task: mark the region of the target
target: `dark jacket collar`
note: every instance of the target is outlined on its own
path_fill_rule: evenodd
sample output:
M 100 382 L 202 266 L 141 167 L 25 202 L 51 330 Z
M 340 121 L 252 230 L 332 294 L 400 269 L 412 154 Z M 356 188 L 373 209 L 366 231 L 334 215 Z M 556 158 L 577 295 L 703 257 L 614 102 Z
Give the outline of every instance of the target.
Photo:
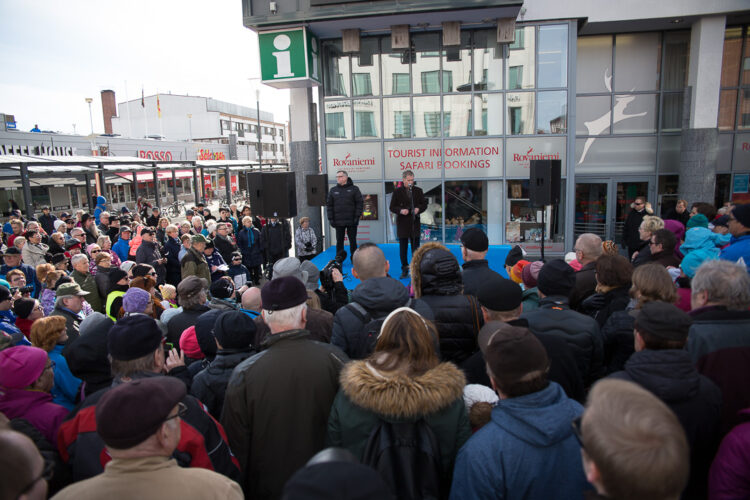
M 539 308 L 544 308 L 561 307 L 565 309 L 569 309 L 569 301 L 568 297 L 559 295 L 551 295 L 540 299 L 539 304 Z
M 712 306 L 707 306 L 692 310 L 688 314 L 692 317 L 694 321 L 723 321 L 746 320 L 750 319 L 750 311 L 742 310 L 728 310 L 725 306 L 719 305 Z
M 476 259 L 478 260 L 473 260 L 466 262 L 461 266 L 464 270 L 468 268 L 489 268 L 487 259 Z
M 304 329 L 295 329 L 273 334 L 269 334 L 261 344 L 263 348 L 268 348 L 277 343 L 288 340 L 310 339 L 310 333 Z

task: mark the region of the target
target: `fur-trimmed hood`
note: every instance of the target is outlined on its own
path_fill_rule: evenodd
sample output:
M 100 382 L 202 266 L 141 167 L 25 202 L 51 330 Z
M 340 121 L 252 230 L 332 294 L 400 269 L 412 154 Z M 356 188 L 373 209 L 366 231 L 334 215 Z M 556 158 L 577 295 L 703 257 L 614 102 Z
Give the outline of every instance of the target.
M 462 293 L 463 285 L 461 274 L 461 269 L 456 258 L 443 244 L 435 242 L 428 242 L 419 247 L 412 257 L 411 266 L 412 286 L 415 298 L 419 298 L 425 295 L 454 295 Z M 441 250 L 435 257 L 435 261 L 427 262 L 425 258 L 426 254 L 433 250 Z
M 340 377 L 341 387 L 345 395 L 355 404 L 365 409 L 390 418 L 413 418 L 434 413 L 449 406 L 462 396 L 466 380 L 463 372 L 451 363 L 442 363 L 418 377 L 410 377 L 402 373 L 389 374 L 388 376 L 381 375 L 368 365 L 366 360 L 351 362 L 344 367 Z

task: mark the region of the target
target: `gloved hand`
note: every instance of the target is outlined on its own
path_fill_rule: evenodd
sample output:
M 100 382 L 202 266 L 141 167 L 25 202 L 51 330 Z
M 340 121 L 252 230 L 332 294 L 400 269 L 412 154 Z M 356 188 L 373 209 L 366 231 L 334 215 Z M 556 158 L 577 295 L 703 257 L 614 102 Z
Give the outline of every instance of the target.
M 586 298 L 582 303 L 582 309 L 585 311 L 594 311 L 600 309 L 605 305 L 606 301 L 603 294 L 596 293 Z

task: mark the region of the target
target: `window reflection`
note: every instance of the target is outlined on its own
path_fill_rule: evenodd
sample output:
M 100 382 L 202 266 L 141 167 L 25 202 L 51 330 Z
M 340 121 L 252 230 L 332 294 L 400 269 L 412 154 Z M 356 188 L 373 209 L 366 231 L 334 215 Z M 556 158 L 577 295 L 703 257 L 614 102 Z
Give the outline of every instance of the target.
M 352 138 L 351 129 L 351 101 L 330 101 L 325 103 L 325 125 L 326 139 L 331 140 L 348 140 Z
M 567 132 L 567 91 L 550 91 L 546 92 L 537 92 L 537 134 L 563 134 Z
M 401 50 L 392 51 L 390 37 L 385 37 L 381 39 L 382 54 L 383 90 L 384 95 L 407 94 L 411 93 L 410 84 L 409 58 L 404 56 L 405 52 Z
M 482 30 L 474 33 L 474 71 L 473 75 L 474 85 L 474 90 L 498 90 L 502 88 L 502 70 L 503 46 L 496 41 L 497 37 L 496 30 Z
M 407 96 L 406 98 L 384 98 L 383 100 L 384 138 L 407 138 L 411 137 L 412 131 L 412 124 L 410 106 L 410 100 Z
M 350 77 L 349 56 L 343 53 L 341 39 L 336 41 L 326 42 L 323 46 L 324 70 L 324 87 L 325 95 L 330 97 L 339 96 L 349 96 L 349 79 Z
M 379 95 L 380 91 L 379 85 L 380 75 L 379 76 L 380 59 L 378 39 L 373 37 L 368 38 L 362 38 L 360 44 L 360 52 L 352 57 L 352 96 L 358 96 Z
M 435 33 L 416 35 L 412 36 L 412 42 L 416 53 L 415 57 L 414 72 L 415 76 L 419 74 L 419 77 L 414 79 L 415 88 L 413 93 L 439 93 L 441 81 L 440 74 L 440 54 L 438 50 L 439 46 L 439 35 Z M 452 75 L 448 72 L 442 76 L 444 86 L 452 88 Z
M 444 76 L 443 81 L 443 92 L 471 92 L 471 37 L 469 31 L 463 31 L 461 34 L 461 44 L 457 46 L 446 47 L 443 49 L 442 60 L 443 69 L 444 73 L 450 74 L 450 81 L 448 85 Z
M 354 124 L 355 138 L 380 138 L 380 101 L 376 99 L 359 99 L 354 101 Z
M 475 94 L 474 99 L 474 110 L 473 123 L 475 136 L 490 135 L 501 135 L 503 132 L 503 118 L 502 114 L 503 106 L 503 94 L 490 93 L 488 94 Z
M 659 77 L 660 45 L 660 33 L 640 33 L 629 35 L 617 35 L 615 39 L 615 90 L 625 92 L 649 90 L 656 90 Z
M 470 95 L 452 95 L 443 97 L 444 105 L 444 128 L 443 132 L 446 137 L 451 136 L 466 136 L 471 135 L 471 104 Z
M 517 28 L 515 34 L 515 41 L 509 45 L 509 50 L 507 62 L 508 74 L 508 89 L 512 90 L 517 89 L 525 89 L 534 88 L 535 84 L 534 78 L 535 56 L 535 27 L 529 26 L 530 27 Z
M 567 84 L 567 51 L 568 33 L 566 25 L 539 26 L 538 87 L 543 88 L 565 87 Z
M 414 97 L 414 137 L 439 137 L 441 133 L 440 104 L 440 99 L 433 97 Z M 446 122 L 450 123 L 450 113 L 444 118 Z
M 486 201 L 484 196 L 486 181 L 445 181 L 445 234 L 446 242 L 459 242 L 464 231 L 475 226 L 487 233 L 486 216 Z
M 534 120 L 534 92 L 525 92 L 523 93 L 508 93 L 506 98 L 508 131 L 512 135 L 529 134 L 533 134 L 534 130 L 533 124 Z

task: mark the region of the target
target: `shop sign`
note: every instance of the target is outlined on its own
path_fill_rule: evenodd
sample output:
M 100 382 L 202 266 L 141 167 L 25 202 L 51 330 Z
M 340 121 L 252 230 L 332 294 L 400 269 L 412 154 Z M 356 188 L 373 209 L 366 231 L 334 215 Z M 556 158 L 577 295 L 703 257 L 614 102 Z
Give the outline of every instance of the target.
M 233 193 L 237 192 L 239 188 L 238 185 L 238 179 L 237 175 L 231 175 L 231 177 L 230 188 Z
M 225 156 L 223 152 L 212 152 L 207 149 L 200 149 L 197 153 L 197 160 L 226 160 Z
M 748 193 L 749 189 L 750 181 L 750 174 L 734 174 L 733 193 Z
M 258 34 L 261 68 L 261 78 L 263 83 L 278 88 L 287 88 L 310 87 L 320 84 L 320 42 L 306 27 L 300 27 L 291 29 L 262 32 Z
M 173 159 L 171 151 L 160 151 L 142 150 L 138 150 L 136 155 L 140 158 L 147 159 L 151 159 L 159 161 L 170 161 Z
M 502 141 L 498 139 L 462 139 L 458 140 L 445 140 L 443 144 L 439 140 L 417 141 L 404 141 L 385 143 L 385 166 L 387 179 L 400 179 L 404 170 L 412 170 L 417 177 L 428 178 L 440 178 L 444 169 L 446 178 L 497 177 L 502 176 Z
M 24 145 L 14 145 L 0 145 L 0 154 L 17 155 L 52 156 L 72 156 L 76 154 L 76 147 L 52 146 L 40 145 L 36 146 Z
M 381 144 L 378 142 L 362 143 L 328 144 L 326 148 L 327 170 L 329 178 L 333 178 L 338 170 L 345 170 L 355 181 L 366 179 L 382 179 L 382 155 Z
M 210 190 L 212 187 L 211 176 L 209 175 L 204 175 L 204 189 L 206 190 Z
M 563 167 L 563 175 L 565 175 L 566 155 L 566 146 L 564 137 L 553 138 L 549 137 L 546 138 L 528 138 L 508 139 L 506 148 L 506 176 L 511 177 L 529 177 L 530 173 L 530 162 L 533 160 L 561 160 Z
M 734 156 L 733 160 L 734 170 L 747 171 L 750 167 L 750 134 L 737 134 L 735 137 Z

